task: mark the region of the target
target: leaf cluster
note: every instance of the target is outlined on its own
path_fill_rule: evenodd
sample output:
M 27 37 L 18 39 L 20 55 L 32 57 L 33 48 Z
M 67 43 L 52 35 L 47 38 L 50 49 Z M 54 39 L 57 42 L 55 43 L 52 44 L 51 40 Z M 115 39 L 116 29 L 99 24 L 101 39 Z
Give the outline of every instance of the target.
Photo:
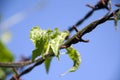
M 38 27 L 33 27 L 30 32 L 30 38 L 34 44 L 35 45 L 35 49 L 33 50 L 32 57 L 32 61 L 34 61 L 37 57 L 41 56 L 46 59 L 45 60 L 44 62 L 46 70 L 47 74 L 48 73 L 50 65 L 52 58 L 53 57 L 50 57 L 46 58 L 44 56 L 44 55 L 54 53 L 54 54 L 59 61 L 59 54 L 60 56 L 59 51 L 61 45 L 65 40 L 65 38 L 70 34 L 66 31 L 60 32 L 59 31 L 56 27 L 54 30 L 47 29 L 49 30 L 43 30 Z M 73 72 L 77 70 L 81 62 L 80 54 L 73 48 L 71 47 L 67 48 L 66 47 L 67 53 L 68 54 L 70 58 L 73 62 L 74 63 L 73 66 L 68 72 Z

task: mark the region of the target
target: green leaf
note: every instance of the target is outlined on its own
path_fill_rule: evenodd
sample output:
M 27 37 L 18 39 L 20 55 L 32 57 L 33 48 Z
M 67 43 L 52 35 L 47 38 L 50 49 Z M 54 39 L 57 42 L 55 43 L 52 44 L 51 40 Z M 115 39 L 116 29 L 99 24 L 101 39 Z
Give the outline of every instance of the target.
M 49 50 L 47 48 L 49 47 L 49 34 L 51 31 L 50 30 L 46 31 L 41 29 L 38 27 L 33 27 L 30 32 L 30 38 L 34 44 L 36 48 L 37 49 L 33 50 L 32 61 L 34 61 L 36 57 L 40 56 L 41 54 L 44 55 L 42 54 L 48 53 Z M 47 49 L 47 52 L 46 51 Z
M 40 56 L 40 54 L 41 54 L 39 49 L 36 49 L 32 51 L 32 61 L 34 61 L 36 57 Z
M 15 59 L 14 58 L 12 54 L 4 45 L 0 40 L 0 62 L 11 62 Z
M 50 56 L 49 58 L 45 59 L 44 63 L 45 65 L 46 73 L 49 73 L 49 70 L 52 59 Z
M 58 32 L 58 29 L 55 29 L 55 31 L 52 37 L 52 40 L 50 42 L 51 47 L 56 57 L 60 57 L 58 56 L 59 54 L 59 48 L 60 46 L 63 42 L 68 34 L 69 33 L 65 31 L 63 32 Z
M 81 63 L 81 57 L 77 50 L 73 49 L 75 48 L 70 47 L 68 48 L 67 49 L 69 57 L 73 60 L 74 64 L 72 68 L 68 71 L 70 72 L 72 72 L 76 71 Z
M 68 73 L 71 72 L 72 72 L 76 71 L 79 67 L 81 63 L 81 57 L 77 50 L 76 50 L 72 47 L 70 47 L 66 49 L 69 56 L 73 62 L 74 63 L 72 68 L 71 68 L 66 72 L 63 74 L 61 75 L 63 76 Z
M 36 42 L 37 41 L 41 38 L 42 34 L 42 30 L 37 26 L 35 27 L 33 27 L 30 32 L 30 38 L 31 40 L 34 44 L 35 46 Z

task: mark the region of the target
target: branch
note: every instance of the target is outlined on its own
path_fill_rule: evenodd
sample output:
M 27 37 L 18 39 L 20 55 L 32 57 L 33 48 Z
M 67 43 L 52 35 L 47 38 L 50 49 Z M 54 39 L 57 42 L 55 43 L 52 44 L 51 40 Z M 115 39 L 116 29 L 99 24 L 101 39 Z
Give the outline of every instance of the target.
M 99 0 L 97 4 L 94 6 L 93 6 L 89 4 L 86 5 L 91 8 L 93 9 L 87 13 L 84 17 L 85 18 L 80 19 L 76 24 L 73 24 L 77 27 L 80 25 L 88 18 L 96 11 L 102 9 L 107 9 L 110 13 L 111 7 L 111 5 L 110 0 Z M 67 30 L 70 32 L 72 32 L 74 29 L 75 28 L 71 27 Z M 109 4 L 109 8 L 108 6 Z
M 88 42 L 88 40 L 84 40 L 81 38 L 79 37 L 81 37 L 85 34 L 91 31 L 89 30 L 95 28 L 95 24 L 98 24 L 96 26 L 99 24 L 96 22 L 102 22 L 99 20 L 97 20 L 95 21 L 87 26 L 87 27 L 84 28 L 75 35 L 70 39 L 67 41 L 66 40 L 66 44 L 65 42 L 63 47 L 63 44 L 61 48 L 63 48 L 67 46 L 71 46 L 69 45 L 74 44 L 80 41 L 84 42 Z M 109 1 L 111 0 L 100 0 L 94 7 L 93 9 L 92 7 L 92 11 L 91 11 L 82 19 L 77 22 L 74 26 L 77 27 L 78 26 L 91 15 L 94 11 L 95 10 L 104 9 L 102 8 L 110 9 L 110 7 L 108 7 Z M 13 63 L 9 62 L 5 63 L 6 62 L 0 62 L 0 67 L 9 67 L 7 68 L 12 67 L 22 67 L 36 62 L 40 60 L 41 60 L 41 58 L 37 60 L 36 59 L 33 63 L 31 60 L 22 62 L 11 62 Z M 73 27 L 71 27 L 71 30 L 76 29 Z M 75 39 L 81 39 L 79 40 L 75 41 L 77 40 Z M 90 27 L 91 25 L 91 29 Z
M 46 54 L 43 59 L 43 57 L 42 57 L 38 59 L 34 65 L 28 68 L 22 72 L 20 72 L 22 73 L 18 75 L 18 79 L 19 78 L 23 75 L 31 71 L 32 69 L 33 71 L 33 68 L 41 64 L 45 61 L 46 58 L 54 56 L 54 53 L 48 53 L 50 54 Z
M 77 32 L 74 36 L 67 40 L 64 44 L 60 46 L 60 49 L 66 48 L 72 45 L 73 44 L 75 44 L 79 42 L 89 42 L 87 40 L 83 40 L 82 37 L 83 36 L 88 33 L 95 29 L 98 25 L 103 23 L 107 21 L 108 19 L 109 21 L 109 18 L 113 17 L 114 13 L 116 13 L 120 10 L 118 8 L 117 10 L 108 15 L 108 14 L 102 18 L 91 23 L 81 30 Z M 23 71 L 21 74 L 19 74 L 18 78 L 27 73 L 31 71 L 32 69 L 33 71 L 33 68 L 43 63 L 45 59 L 46 58 L 51 57 L 53 57 L 55 55 L 52 53 L 45 55 L 45 58 L 42 57 L 32 66 Z
M 21 67 L 34 63 L 34 61 L 33 63 L 30 59 L 29 61 L 21 62 L 0 62 L 0 67 L 4 67 L 9 68 L 14 67 L 18 68 Z
M 110 17 L 111 17 L 115 14 L 113 13 L 117 13 L 119 10 L 120 9 L 117 10 L 109 15 L 108 14 L 102 18 L 91 23 L 78 32 L 76 33 L 78 34 L 76 34 L 71 38 L 66 41 L 63 45 L 67 47 L 72 46 L 70 45 L 75 44 L 79 42 L 88 42 L 88 40 L 84 40 L 83 41 L 82 36 L 90 32 L 96 28 L 99 24 L 101 24 L 110 19 Z

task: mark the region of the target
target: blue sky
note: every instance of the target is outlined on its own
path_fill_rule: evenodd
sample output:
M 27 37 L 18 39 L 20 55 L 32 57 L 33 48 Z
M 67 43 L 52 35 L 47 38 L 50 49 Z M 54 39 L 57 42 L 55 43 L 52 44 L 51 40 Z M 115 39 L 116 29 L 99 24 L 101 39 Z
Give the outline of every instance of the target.
M 34 51 L 34 46 L 30 40 L 29 37 L 29 33 L 30 29 L 34 26 L 39 26 L 43 29 L 49 29 L 47 28 L 53 29 L 57 26 L 61 31 L 66 30 L 80 19 L 83 18 L 86 13 L 91 10 L 91 9 L 85 6 L 87 3 L 92 5 L 96 4 L 97 0 L 45 0 L 15 0 L 0 0 L 1 13 L 2 17 L 0 25 L 0 34 L 5 33 L 3 32 L 9 31 L 11 34 L 11 40 L 6 45 L 11 51 L 15 56 L 17 62 L 18 61 L 19 61 L 20 56 L 23 55 L 27 57 L 31 56 L 32 52 L 33 49 Z M 116 31 L 114 26 L 113 21 L 108 21 L 98 26 L 95 30 L 88 34 L 83 37 L 83 38 L 88 39 L 91 41 L 88 43 L 80 43 L 73 45 L 80 53 L 82 58 L 82 62 L 79 68 L 76 72 L 70 73 L 62 77 L 59 75 L 65 72 L 70 68 L 71 68 L 73 64 L 72 62 L 67 55 L 61 55 L 60 58 L 60 62 L 59 60 L 58 62 L 56 58 L 54 58 L 51 64 L 51 66 L 49 74 L 46 74 L 44 66 L 44 64 L 41 65 L 32 70 L 31 72 L 21 77 L 24 80 L 74 80 L 120 80 L 119 73 L 120 75 L 120 27 L 118 31 Z M 91 22 L 100 18 L 104 15 L 105 15 L 107 11 L 105 10 L 101 10 L 96 12 L 88 19 L 81 25 L 79 26 L 79 30 L 84 27 Z M 118 1 L 112 0 L 113 6 Z M 9 25 L 4 24 L 5 27 L 2 26 L 4 22 L 7 22 Z M 113 7 L 113 11 L 117 8 Z M 75 35 L 75 32 L 71 33 Z M 61 50 L 62 53 L 65 50 Z M 43 6 L 39 5 L 43 4 Z

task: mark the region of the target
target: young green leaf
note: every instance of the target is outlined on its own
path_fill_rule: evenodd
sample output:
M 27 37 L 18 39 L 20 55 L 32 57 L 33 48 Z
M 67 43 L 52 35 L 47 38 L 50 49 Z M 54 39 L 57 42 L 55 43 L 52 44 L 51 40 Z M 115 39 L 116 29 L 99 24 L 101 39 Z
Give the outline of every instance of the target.
M 47 33 L 50 33 L 50 30 L 46 31 L 41 29 L 38 27 L 33 27 L 30 32 L 30 38 L 34 44 L 36 48 L 37 49 L 33 50 L 32 61 L 34 61 L 36 57 L 40 56 L 42 53 L 42 57 L 46 52 L 47 54 L 49 50 L 46 48 L 49 48 L 50 44 L 49 46 L 49 34 Z M 47 49 L 47 53 L 46 51 Z
M 30 32 L 30 38 L 31 40 L 34 44 L 35 46 L 36 42 L 37 41 L 41 38 L 42 34 L 42 30 L 37 26 L 35 27 L 33 27 Z
M 73 62 L 74 63 L 72 68 L 71 68 L 65 73 L 61 75 L 63 76 L 68 73 L 71 72 L 73 72 L 77 70 L 81 63 L 81 57 L 77 50 L 76 51 L 73 47 L 69 47 L 66 49 L 69 56 Z
M 58 56 L 59 54 L 59 48 L 60 46 L 63 42 L 68 34 L 69 33 L 65 31 L 63 32 L 58 32 L 58 29 L 55 29 L 55 31 L 50 42 L 51 47 L 56 57 L 60 57 Z
M 49 71 L 49 70 L 52 59 L 50 56 L 49 58 L 45 59 L 44 64 L 45 64 L 46 72 L 47 74 Z
M 36 57 L 40 56 L 41 54 L 39 49 L 36 49 L 32 51 L 32 61 L 34 61 Z

